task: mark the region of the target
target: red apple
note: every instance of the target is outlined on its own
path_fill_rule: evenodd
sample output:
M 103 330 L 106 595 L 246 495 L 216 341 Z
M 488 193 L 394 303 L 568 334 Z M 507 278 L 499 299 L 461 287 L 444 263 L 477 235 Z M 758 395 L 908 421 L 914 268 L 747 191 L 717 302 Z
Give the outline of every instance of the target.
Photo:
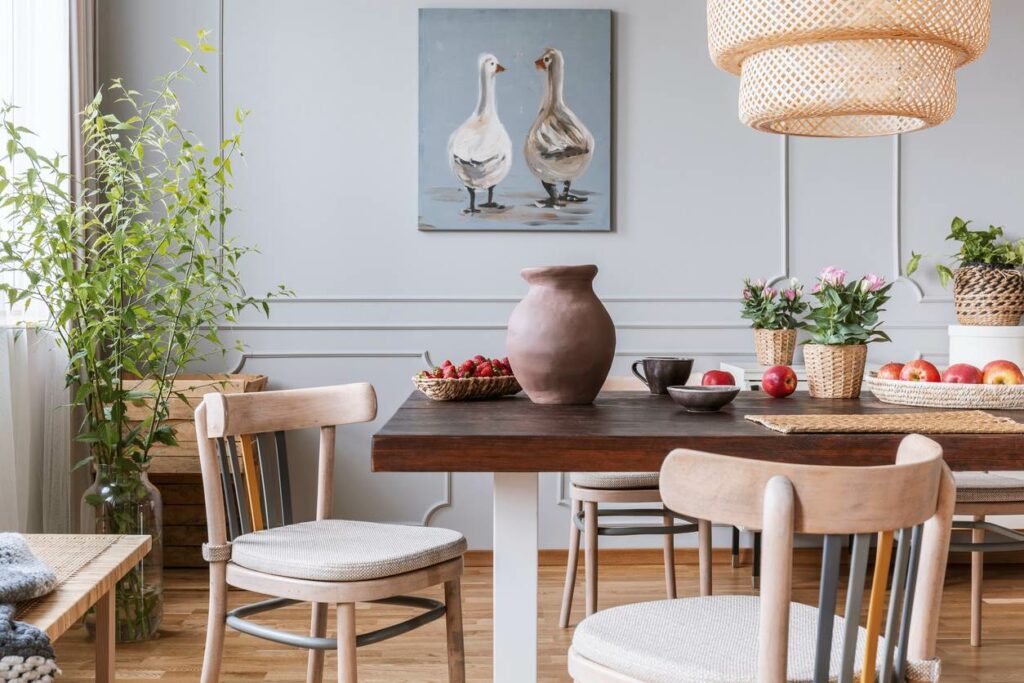
M 704 373 L 701 383 L 704 386 L 729 385 L 735 385 L 735 379 L 733 375 L 726 371 L 712 370 Z
M 906 381 L 929 382 L 939 382 L 941 378 L 939 371 L 932 363 L 922 359 L 917 359 L 907 363 L 901 371 L 899 379 Z
M 797 376 L 790 366 L 782 365 L 777 365 L 769 368 L 763 373 L 761 381 L 761 386 L 764 391 L 771 396 L 777 398 L 782 398 L 790 395 L 797 389 Z
M 997 385 L 1007 384 L 1008 385 L 1015 385 L 1024 384 L 1024 374 L 1018 365 L 1008 360 L 999 360 L 987 363 L 983 371 L 983 380 L 984 384 Z
M 896 380 L 900 379 L 900 374 L 904 367 L 904 364 L 894 362 L 883 365 L 878 371 L 877 375 L 878 379 Z
M 942 382 L 947 383 L 978 384 L 982 383 L 983 377 L 982 371 L 972 365 L 964 363 L 959 363 L 951 366 L 944 371 L 941 378 Z

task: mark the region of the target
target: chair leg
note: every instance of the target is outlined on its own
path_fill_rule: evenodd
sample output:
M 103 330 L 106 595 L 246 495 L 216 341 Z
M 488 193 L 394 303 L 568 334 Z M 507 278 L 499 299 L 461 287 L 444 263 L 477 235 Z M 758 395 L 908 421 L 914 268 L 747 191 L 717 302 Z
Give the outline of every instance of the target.
M 580 539 L 580 532 L 576 524 L 576 517 L 582 508 L 582 502 L 573 498 L 571 507 L 572 515 L 570 519 L 570 533 L 566 572 L 559 622 L 560 628 L 568 628 L 571 610 L 577 574 Z
M 980 647 L 982 638 L 982 587 L 984 567 L 984 552 L 971 552 L 971 606 L 970 643 L 972 647 Z M 981 529 L 973 529 L 972 534 L 972 542 L 977 543 L 985 542 L 985 531 Z M 985 520 L 985 516 L 977 515 L 972 518 L 976 522 Z
M 584 505 L 584 543 L 586 607 L 586 615 L 589 617 L 597 611 L 598 595 L 598 536 L 597 532 L 598 522 L 598 510 L 596 502 L 586 501 Z
M 761 532 L 753 532 L 753 539 L 752 543 L 753 547 L 752 558 L 752 587 L 757 590 L 760 585 L 761 546 Z
M 712 595 L 712 526 L 710 521 L 704 520 L 698 520 L 699 588 L 700 596 L 704 597 Z
M 674 556 L 674 538 L 673 534 L 669 533 L 663 536 L 664 567 L 666 587 L 666 594 L 668 599 L 675 599 L 677 596 L 677 589 Z M 672 526 L 675 520 L 672 515 L 666 514 L 663 518 L 665 526 Z
M 351 603 L 336 604 L 337 617 L 338 669 L 338 683 L 357 683 L 356 633 L 355 616 L 355 605 Z
M 465 656 L 462 611 L 461 580 L 455 579 L 444 584 L 446 615 L 447 641 L 447 653 L 449 677 L 449 683 L 465 683 Z
M 731 540 L 731 564 L 732 568 L 737 568 L 740 564 L 739 558 L 740 550 L 740 532 L 739 527 L 732 527 Z
M 201 683 L 215 683 L 219 682 L 226 623 L 226 605 L 227 595 L 226 572 L 226 562 L 214 562 L 209 564 L 209 598 L 208 621 L 206 641 L 201 679 Z
M 308 654 L 307 671 L 306 679 L 308 683 L 321 683 L 323 678 L 323 668 L 325 656 L 325 651 L 317 649 L 311 649 Z M 324 637 L 326 633 L 328 605 L 324 603 L 311 603 L 311 622 L 310 635 L 316 637 Z

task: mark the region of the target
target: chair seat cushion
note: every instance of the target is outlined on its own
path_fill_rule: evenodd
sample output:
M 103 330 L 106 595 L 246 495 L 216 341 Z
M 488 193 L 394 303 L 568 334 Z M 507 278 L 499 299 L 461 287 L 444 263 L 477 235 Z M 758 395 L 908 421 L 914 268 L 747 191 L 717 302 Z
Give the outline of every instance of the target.
M 603 489 L 634 489 L 657 488 L 659 484 L 659 472 L 576 472 L 571 474 L 571 480 L 574 485 L 584 488 Z
M 640 603 L 600 611 L 581 622 L 575 631 L 572 646 L 577 654 L 595 663 L 632 678 L 650 683 L 755 683 L 757 679 L 757 660 L 760 599 L 752 596 L 716 596 Z M 812 682 L 818 612 L 817 608 L 792 602 L 790 615 L 788 682 Z M 837 680 L 841 664 L 844 618 L 835 617 L 832 648 L 830 680 Z M 924 681 L 937 680 L 937 662 L 908 666 L 908 679 Z M 867 631 L 860 627 L 854 671 L 860 672 Z
M 1005 503 L 1024 502 L 1024 480 L 983 472 L 953 472 L 956 483 L 957 495 L 956 499 L 958 503 Z
M 342 520 L 322 520 L 302 523 L 241 535 L 231 543 L 231 562 L 246 568 L 278 576 L 321 581 L 357 581 L 389 577 L 441 563 L 461 556 L 466 551 L 466 542 L 462 534 L 448 529 Z

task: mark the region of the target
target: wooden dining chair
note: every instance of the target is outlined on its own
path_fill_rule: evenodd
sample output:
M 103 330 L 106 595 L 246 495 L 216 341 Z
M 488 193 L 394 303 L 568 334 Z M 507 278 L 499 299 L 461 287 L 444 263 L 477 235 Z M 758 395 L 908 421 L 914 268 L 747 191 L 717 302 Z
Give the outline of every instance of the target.
M 584 541 L 584 557 L 585 610 L 588 617 L 598 609 L 598 537 L 606 536 L 662 535 L 666 593 L 669 600 L 677 596 L 674 550 L 675 534 L 698 532 L 700 595 L 710 595 L 712 579 L 711 560 L 711 522 L 687 518 L 664 507 L 658 487 L 659 476 L 658 472 L 577 472 L 570 475 L 570 497 L 571 505 L 569 549 L 559 624 L 561 628 L 568 628 L 577 577 L 581 533 Z M 606 380 L 601 391 L 649 391 L 643 383 L 633 377 L 613 377 Z M 632 525 L 600 523 L 600 516 L 623 517 L 656 517 L 660 523 Z M 600 509 L 599 504 L 659 504 L 661 508 L 620 508 Z M 652 400 L 668 400 L 667 397 L 652 397 Z
M 1024 550 L 1024 533 L 987 521 L 988 516 L 1024 514 L 1024 480 L 1004 476 L 986 472 L 955 472 L 954 476 L 957 489 L 955 514 L 969 516 L 971 521 L 958 521 L 954 523 L 954 530 L 971 530 L 970 542 L 957 542 L 952 544 L 951 552 L 971 552 L 971 607 L 970 646 L 979 647 L 982 641 L 983 572 L 985 552 L 1004 552 Z M 994 542 L 987 539 L 989 533 L 1002 538 Z
M 209 539 L 202 549 L 210 571 L 209 616 L 201 683 L 213 683 L 219 679 L 226 626 L 256 637 L 309 650 L 305 680 L 322 681 L 325 650 L 338 650 L 338 681 L 357 682 L 356 648 L 398 636 L 445 616 L 447 623 L 449 681 L 461 683 L 465 680 L 460 582 L 466 541 L 460 533 L 446 529 L 332 519 L 336 426 L 372 421 L 376 414 L 376 394 L 370 384 L 350 384 L 308 389 L 235 394 L 208 393 L 195 412 Z M 306 428 L 319 428 L 316 521 L 293 523 L 291 519 L 286 432 Z M 406 621 L 367 633 L 356 633 L 355 606 L 360 601 L 414 607 L 422 611 Z M 291 633 L 253 622 L 248 617 L 301 602 L 311 603 L 311 635 Z M 228 585 L 273 597 L 227 610 Z M 444 584 L 444 601 L 402 594 Z M 332 605 L 337 613 L 337 638 L 326 638 L 327 612 Z M 250 444 L 256 458 L 239 456 L 241 435 L 255 435 Z
M 672 451 L 662 466 L 660 487 L 666 505 L 687 514 L 763 531 L 761 596 L 715 596 L 643 603 L 604 610 L 583 621 L 575 631 L 569 655 L 569 674 L 579 683 L 704 683 L 723 680 L 731 683 L 840 682 L 937 681 L 940 666 L 934 651 L 955 495 L 954 483 L 937 443 L 916 434 L 903 439 L 894 465 L 875 467 L 833 467 L 776 463 L 683 450 Z M 791 602 L 794 534 L 825 535 L 818 607 Z M 836 617 L 842 540 L 851 532 L 855 538 L 845 599 L 845 617 Z M 878 542 L 865 627 L 859 626 L 870 545 L 877 535 Z M 892 588 L 886 601 L 886 580 L 892 565 Z

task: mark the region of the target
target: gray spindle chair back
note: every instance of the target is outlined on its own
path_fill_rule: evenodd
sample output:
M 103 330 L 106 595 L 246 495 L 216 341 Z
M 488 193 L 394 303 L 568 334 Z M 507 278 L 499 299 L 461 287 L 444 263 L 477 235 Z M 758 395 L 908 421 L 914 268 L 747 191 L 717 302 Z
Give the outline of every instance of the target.
M 769 533 L 783 521 L 789 537 L 774 567 L 767 561 L 762 569 L 762 614 L 767 601 L 785 611 L 787 625 L 791 586 L 768 581 L 770 573 L 787 577 L 792 560 L 792 536 L 797 533 L 819 534 L 824 537 L 813 683 L 829 682 L 834 641 L 839 643 L 838 682 L 854 683 L 861 611 L 873 593 L 866 593 L 867 567 L 872 540 L 878 537 L 881 548 L 871 591 L 880 591 L 867 625 L 868 635 L 860 681 L 890 683 L 905 681 L 926 522 L 938 516 L 942 497 L 952 495 L 952 477 L 943 462 L 940 445 L 916 434 L 905 438 L 895 465 L 878 467 L 825 467 L 766 462 L 684 450 L 671 452 L 661 471 L 661 493 L 667 507 L 682 514 L 765 531 L 763 558 L 769 557 L 768 543 L 780 543 L 778 534 Z M 842 633 L 834 633 L 841 572 L 840 551 L 847 535 L 853 535 Z M 896 538 L 891 563 L 883 561 L 891 538 Z M 762 627 L 761 652 L 780 634 L 765 637 Z M 890 566 L 892 571 L 887 605 L 882 602 Z M 944 564 L 944 556 L 930 551 L 926 556 Z M 762 671 L 758 680 L 775 680 Z M 877 673 L 866 662 L 877 661 Z M 929 538 L 933 545 L 942 538 Z M 879 643 L 875 657 L 873 643 Z
M 243 436 L 228 435 L 215 440 L 218 458 L 220 481 L 224 499 L 224 508 L 229 542 L 238 536 L 257 530 L 283 526 L 293 523 L 286 437 L 284 430 L 275 432 Z M 251 439 L 253 443 L 255 471 L 248 472 L 241 461 L 239 439 Z M 252 506 L 259 506 L 262 524 L 253 518 Z M 258 491 L 258 500 L 253 502 L 250 498 L 250 488 Z M 255 487 L 249 486 L 248 477 L 255 477 L 258 483 Z

